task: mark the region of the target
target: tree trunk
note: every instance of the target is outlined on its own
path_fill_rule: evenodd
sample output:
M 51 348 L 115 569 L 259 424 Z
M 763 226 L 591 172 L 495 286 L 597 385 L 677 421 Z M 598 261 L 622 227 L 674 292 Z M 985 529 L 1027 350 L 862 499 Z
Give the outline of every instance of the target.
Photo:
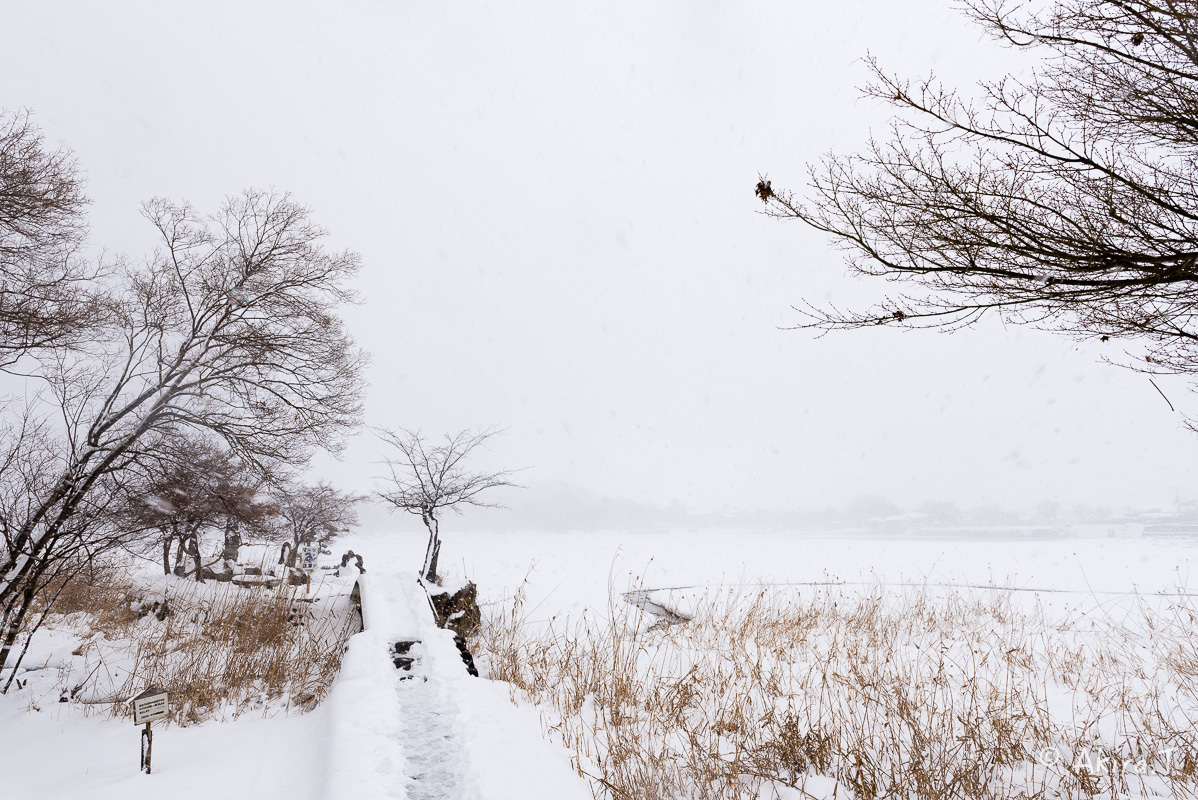
M 175 565 L 173 571 L 174 575 L 182 576 L 184 572 L 185 542 L 187 536 L 181 535 L 177 544 L 175 556 Z
M 197 538 L 194 535 L 191 541 L 192 554 L 194 558 L 196 573 L 196 583 L 204 583 L 203 574 L 203 569 L 202 558 Z
M 435 583 L 437 579 L 436 570 L 440 547 L 439 530 L 439 524 L 433 512 L 428 510 L 422 510 L 422 518 L 430 533 L 421 575 L 424 580 Z
M 433 549 L 432 556 L 429 565 L 428 572 L 429 580 L 435 583 L 439 582 L 437 571 L 441 546 L 441 542 L 438 538 Z
M 225 529 L 224 544 L 222 552 L 223 572 L 228 573 L 232 573 L 235 567 L 241 542 L 238 524 L 234 521 L 227 524 Z
M 186 538 L 184 549 L 187 555 L 192 557 L 195 565 L 196 583 L 203 583 L 203 567 L 201 554 L 197 535 L 193 533 Z
M 63 583 L 51 598 L 46 602 L 37 621 L 28 632 L 23 648 L 12 665 L 12 670 L 8 679 L 0 690 L 0 694 L 6 694 L 16 677 L 17 671 L 28 651 L 32 639 L 45 621 L 58 597 L 69 582 L 69 580 Z M 4 660 L 9 656 L 6 648 Z M 26 612 L 29 606 L 28 601 L 25 606 Z M 3 661 L 0 661 L 0 669 L 3 665 Z M 32 599 L 31 593 L 28 600 Z
M 173 535 L 167 535 L 163 538 L 162 561 L 164 571 L 164 575 L 171 575 L 170 551 L 173 540 Z
M 13 598 L 13 603 L 6 609 L 5 618 L 7 622 L 6 628 L 2 633 L 3 637 L 0 641 L 0 669 L 4 668 L 10 655 L 12 648 L 18 637 L 21 626 L 32 602 L 35 592 L 35 581 L 29 580 L 21 594 Z
M 10 627 L 10 623 L 13 618 L 15 610 L 11 604 L 5 608 L 3 617 L 0 621 L 0 637 L 6 638 Z M 0 651 L 0 669 L 3 669 L 7 658 L 7 651 Z

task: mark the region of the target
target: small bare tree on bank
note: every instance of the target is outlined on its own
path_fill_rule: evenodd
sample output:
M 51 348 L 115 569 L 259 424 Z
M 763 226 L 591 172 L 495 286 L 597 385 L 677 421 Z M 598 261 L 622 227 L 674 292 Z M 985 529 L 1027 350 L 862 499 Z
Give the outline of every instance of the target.
M 434 583 L 438 581 L 437 569 L 441 544 L 439 533 L 439 514 L 446 508 L 460 514 L 463 506 L 501 508 L 501 504 L 483 501 L 479 495 L 494 488 L 518 486 L 510 480 L 515 471 L 471 472 L 466 469 L 465 462 L 472 452 L 486 445 L 499 431 L 489 429 L 476 432 L 464 430 L 454 435 L 445 434 L 443 443 L 431 444 L 420 432 L 400 428 L 397 432 L 385 429 L 376 433 L 399 452 L 397 456 L 385 459 L 390 473 L 391 488 L 374 493 L 376 497 L 402 512 L 419 515 L 430 533 L 421 573 L 422 579 Z
M 262 494 L 262 486 L 277 476 L 250 471 L 216 442 L 198 437 L 182 437 L 177 440 L 167 440 L 155 448 L 154 459 L 143 458 L 146 475 L 128 486 L 125 499 L 113 521 L 133 532 L 144 531 L 146 535 L 135 537 L 132 550 L 159 551 L 164 574 L 185 575 L 193 568 L 197 582 L 203 582 L 208 567 L 202 563 L 201 548 L 206 532 L 222 534 L 224 546 L 220 558 L 223 573 L 231 573 L 243 535 L 256 533 L 264 539 L 277 510 Z M 185 565 L 188 560 L 194 563 L 191 569 Z M 174 568 L 170 564 L 174 550 Z
M 305 543 L 317 544 L 323 549 L 335 538 L 349 531 L 358 524 L 357 504 L 365 497 L 336 489 L 325 480 L 312 485 L 295 482 L 285 482 L 274 492 L 274 508 L 276 536 L 290 544 L 288 566 L 294 566 L 299 546 Z
M 1011 47 L 1041 51 L 1046 56 L 1036 75 L 1024 82 L 1008 76 L 981 83 L 978 101 L 963 98 L 929 78 L 911 80 L 885 72 L 872 57 L 867 59 L 873 77 L 864 94 L 904 112 L 890 132 L 855 155 L 831 155 L 810 168 L 810 192 L 799 198 L 761 178 L 756 191 L 770 214 L 800 220 L 831 235 L 847 251 L 851 269 L 905 287 L 871 308 L 809 308 L 810 327 L 825 329 L 869 326 L 936 327 L 969 325 L 988 315 L 1103 341 L 1137 342 L 1131 363 L 1148 372 L 1175 372 L 1198 378 L 1198 84 L 1198 26 L 1193 3 L 1075 0 L 1029 5 L 1003 0 L 964 0 L 965 12 L 996 40 Z

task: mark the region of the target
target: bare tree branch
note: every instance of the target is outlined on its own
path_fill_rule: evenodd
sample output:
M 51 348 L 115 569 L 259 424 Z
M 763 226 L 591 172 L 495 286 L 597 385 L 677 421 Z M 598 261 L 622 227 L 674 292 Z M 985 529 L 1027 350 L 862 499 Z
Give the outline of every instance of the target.
M 965 11 L 998 40 L 1014 47 L 1042 49 L 1046 57 L 1038 74 L 1024 83 L 1009 77 L 981 84 L 977 101 L 966 100 L 929 78 L 913 81 L 886 73 L 873 58 L 866 59 L 873 77 L 864 94 L 894 106 L 902 115 L 884 140 L 872 140 L 862 154 L 830 156 L 809 168 L 810 190 L 802 199 L 762 178 L 756 191 L 770 215 L 801 220 L 837 239 L 855 272 L 902 284 L 902 290 L 865 309 L 803 307 L 803 327 L 827 330 L 879 325 L 950 328 L 971 325 L 988 314 L 1069 334 L 1143 345 L 1134 365 L 1146 371 L 1198 375 L 1198 42 L 1198 17 L 1190 4 L 1085 0 L 1059 0 L 1040 13 L 1004 0 L 968 0 Z
M 77 253 L 86 232 L 82 212 L 87 201 L 82 192 L 80 175 L 70 152 L 64 149 L 49 150 L 40 131 L 33 125 L 27 112 L 8 113 L 0 109 L 0 368 L 12 367 L 23 355 L 52 346 L 63 347 L 78 341 L 87 325 L 103 310 L 91 286 L 99 270 L 86 267 Z

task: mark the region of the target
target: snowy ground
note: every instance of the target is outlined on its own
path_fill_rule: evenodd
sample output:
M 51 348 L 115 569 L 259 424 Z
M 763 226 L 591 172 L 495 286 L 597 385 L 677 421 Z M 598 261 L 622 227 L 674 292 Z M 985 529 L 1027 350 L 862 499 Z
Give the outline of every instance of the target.
M 246 715 L 232 721 L 185 727 L 156 725 L 152 775 L 137 771 L 139 733 L 130 722 L 105 719 L 75 703 L 57 703 L 57 693 L 15 691 L 0 700 L 0 771 L 4 800 L 44 800 L 74 798 L 289 798 L 409 798 L 416 800 L 502 800 L 543 796 L 583 800 L 592 796 L 586 785 L 570 770 L 566 754 L 543 740 L 536 712 L 513 707 L 503 687 L 468 676 L 450 633 L 436 628 L 413 571 L 386 568 L 381 558 L 363 582 L 366 630 L 352 638 L 339 675 L 325 703 L 309 714 L 263 718 Z M 77 640 L 51 632 L 33 650 L 50 662 L 69 661 Z M 394 641 L 418 641 L 411 653 L 417 657 L 409 673 L 395 669 L 391 659 Z M 39 675 L 32 673 L 31 687 L 40 686 Z
M 588 798 L 590 788 L 570 770 L 566 751 L 543 739 L 537 709 L 512 706 L 505 686 L 467 676 L 448 633 L 434 629 L 410 571 L 423 553 L 423 536 L 410 532 L 358 534 L 343 544 L 365 555 L 367 630 L 353 638 L 330 697 L 314 713 L 160 729 L 155 736 L 154 775 L 137 772 L 138 734 L 132 723 L 84 716 L 75 705 L 36 701 L 26 692 L 0 698 L 0 771 L 5 799 L 174 797 L 403 798 Z M 533 623 L 592 609 L 604 614 L 611 597 L 637 584 L 650 589 L 812 581 L 1002 585 L 1044 591 L 1061 602 L 1105 612 L 1123 594 L 1198 590 L 1198 541 L 1137 539 L 951 541 L 712 533 L 486 534 L 455 532 L 446 524 L 442 561 L 478 582 L 483 603 L 503 602 L 528 577 L 528 608 Z M 410 681 L 391 662 L 390 645 L 399 639 L 420 640 Z M 71 641 L 46 640 L 49 649 L 72 647 Z

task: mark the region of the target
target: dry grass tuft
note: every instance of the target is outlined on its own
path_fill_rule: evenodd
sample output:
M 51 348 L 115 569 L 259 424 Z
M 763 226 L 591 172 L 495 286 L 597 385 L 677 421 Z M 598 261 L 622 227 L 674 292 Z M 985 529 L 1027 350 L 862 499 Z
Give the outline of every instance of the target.
M 86 633 L 83 644 L 73 653 L 83 659 L 70 673 L 87 675 L 85 681 L 63 689 L 68 699 L 111 711 L 114 716 L 131 716 L 132 708 L 125 701 L 151 685 L 168 689 L 171 696 L 171 721 L 183 725 L 259 712 L 269 714 L 311 710 L 322 700 L 337 673 L 348 638 L 359 629 L 358 618 L 345 598 L 308 603 L 301 588 L 283 587 L 274 590 L 242 589 L 226 583 L 199 584 L 173 580 L 148 592 L 115 578 L 77 585 L 60 595 L 55 607 L 64 614 L 55 625 Z
M 747 591 L 702 600 L 691 623 L 654 629 L 637 609 L 612 600 L 607 616 L 533 627 L 524 618 L 522 593 L 491 614 L 474 646 L 491 678 L 511 683 L 514 695 L 546 707 L 550 732 L 573 751 L 579 772 L 591 777 L 597 796 L 623 799 L 771 797 L 786 790 L 801 797 L 912 798 L 1198 797 L 1198 670 L 1198 629 L 1192 602 L 1135 600 L 1121 615 L 1080 609 L 1049 615 L 1039 601 L 1018 602 L 1011 593 L 915 590 L 895 594 L 880 587 L 864 593 L 840 588 L 797 593 L 771 589 Z

